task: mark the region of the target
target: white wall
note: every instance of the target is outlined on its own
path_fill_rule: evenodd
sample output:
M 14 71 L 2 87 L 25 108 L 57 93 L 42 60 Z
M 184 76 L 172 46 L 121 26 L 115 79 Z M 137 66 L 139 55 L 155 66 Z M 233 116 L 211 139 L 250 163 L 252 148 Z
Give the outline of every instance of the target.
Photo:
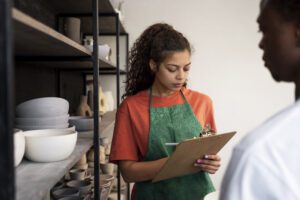
M 262 53 L 258 48 L 258 44 L 260 37 L 256 22 L 258 11 L 259 0 L 190 0 L 186 1 L 178 0 L 127 0 L 123 5 L 123 11 L 125 18 L 125 27 L 130 36 L 130 46 L 146 27 L 157 22 L 167 22 L 186 35 L 195 49 L 195 52 L 192 59 L 192 69 L 190 74 L 189 83 L 190 88 L 207 94 L 214 100 L 215 116 L 219 132 L 234 130 L 238 131 L 238 135 L 224 148 L 220 154 L 222 157 L 223 165 L 217 174 L 212 176 L 215 186 L 219 189 L 223 174 L 229 160 L 233 146 L 249 131 L 259 124 L 273 113 L 293 102 L 294 98 L 294 86 L 290 84 L 278 84 L 273 81 L 268 71 L 263 65 L 261 59 Z

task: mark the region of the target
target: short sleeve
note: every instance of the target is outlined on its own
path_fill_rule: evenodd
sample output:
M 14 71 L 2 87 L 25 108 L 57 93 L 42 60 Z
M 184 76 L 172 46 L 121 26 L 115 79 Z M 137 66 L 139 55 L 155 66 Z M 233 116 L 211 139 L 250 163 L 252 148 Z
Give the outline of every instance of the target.
M 120 160 L 138 160 L 138 150 L 137 145 L 133 136 L 134 132 L 133 133 L 132 122 L 129 111 L 128 106 L 128 105 L 125 100 L 119 107 L 117 112 L 114 130 L 113 138 L 111 148 L 110 158 L 110 162 L 114 162 L 115 163 Z

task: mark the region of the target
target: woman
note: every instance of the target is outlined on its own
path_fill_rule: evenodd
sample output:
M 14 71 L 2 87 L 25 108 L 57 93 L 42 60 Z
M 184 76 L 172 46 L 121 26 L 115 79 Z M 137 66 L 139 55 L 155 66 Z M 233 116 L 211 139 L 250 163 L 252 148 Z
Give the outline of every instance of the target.
M 220 157 L 216 155 L 208 155 L 195 161 L 194 166 L 199 167 L 202 171 L 198 173 L 153 183 L 151 181 L 159 171 L 173 151 L 174 147 L 166 146 L 165 143 L 172 142 L 178 142 L 198 136 L 204 126 L 209 124 L 215 131 L 212 103 L 209 97 L 205 95 L 186 88 L 186 83 L 191 64 L 190 60 L 191 50 L 188 40 L 171 26 L 167 24 L 154 24 L 145 30 L 135 43 L 130 53 L 130 67 L 123 101 L 118 110 L 115 127 L 110 158 L 110 162 L 119 162 L 120 169 L 123 177 L 127 182 L 136 182 L 132 195 L 132 199 L 196 199 L 200 199 L 215 189 L 207 173 L 215 174 L 220 165 Z

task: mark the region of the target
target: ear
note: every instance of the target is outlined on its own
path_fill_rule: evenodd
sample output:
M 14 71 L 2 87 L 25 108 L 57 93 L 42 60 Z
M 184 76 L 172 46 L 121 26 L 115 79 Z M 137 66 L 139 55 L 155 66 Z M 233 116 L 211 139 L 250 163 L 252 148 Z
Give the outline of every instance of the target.
M 153 71 L 151 72 L 156 72 L 157 71 L 157 67 L 155 62 L 151 59 L 150 59 L 149 63 L 150 69 Z

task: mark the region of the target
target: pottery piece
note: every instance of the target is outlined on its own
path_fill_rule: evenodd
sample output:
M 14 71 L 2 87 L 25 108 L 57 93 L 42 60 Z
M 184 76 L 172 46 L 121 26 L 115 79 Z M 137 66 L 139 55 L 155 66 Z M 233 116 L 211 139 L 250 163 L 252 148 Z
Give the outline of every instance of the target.
M 99 147 L 99 162 L 101 163 L 105 163 L 105 157 L 106 159 L 105 151 L 105 147 L 101 145 Z M 94 150 L 93 148 L 89 150 L 88 155 L 88 160 L 89 162 L 93 162 L 94 160 Z
M 109 199 L 112 200 L 118 200 L 118 193 L 117 192 L 113 192 L 109 194 Z M 125 195 L 123 194 L 120 195 L 120 200 L 125 200 Z
M 92 116 L 92 112 L 90 106 L 89 106 L 87 101 L 88 99 L 88 97 L 84 95 L 82 97 L 81 95 L 81 100 L 76 112 L 78 116 L 87 116 L 91 117 Z
M 21 118 L 33 118 L 54 117 L 58 116 L 67 115 L 69 110 L 69 105 L 68 101 L 62 98 L 52 97 L 45 97 L 41 98 L 38 98 L 26 101 L 20 104 L 16 107 L 16 117 Z
M 72 197 L 65 197 L 57 199 L 58 200 L 82 200 L 82 198 L 78 197 L 74 197 L 70 196 Z
M 105 180 L 111 182 L 113 181 L 115 177 L 113 176 L 115 175 L 105 174 L 100 174 L 100 180 Z
M 80 169 L 87 170 L 88 166 L 88 163 L 84 163 L 86 164 L 77 165 L 77 164 L 73 166 L 73 169 Z
M 102 88 L 103 87 L 99 86 L 99 111 L 101 115 L 105 114 L 106 112 L 106 99 L 104 94 L 102 90 Z
M 14 166 L 17 167 L 21 162 L 23 158 L 25 151 L 25 137 L 22 130 L 16 129 L 14 129 Z
M 91 190 L 92 185 L 90 181 L 84 180 L 73 180 L 68 182 L 65 184 L 69 187 L 78 189 L 80 192 L 80 196 L 82 197 L 86 194 L 88 194 Z
M 26 144 L 25 147 L 25 155 L 29 160 L 37 162 L 51 162 L 63 160 L 69 157 L 73 151 L 75 147 L 77 139 L 77 132 L 66 132 L 62 130 L 61 132 L 57 131 L 52 132 L 51 130 L 42 130 L 40 131 L 28 131 L 24 132 Z
M 86 153 L 84 153 L 81 158 L 75 165 L 75 166 L 79 166 L 82 165 L 87 164 L 87 158 Z
M 85 179 L 86 171 L 83 169 L 72 169 L 69 171 L 70 177 L 72 180 L 83 180 Z
M 108 138 L 106 137 L 100 138 L 101 141 L 101 145 L 103 145 L 105 150 L 105 155 L 110 155 L 111 145 L 111 144 Z
M 69 118 L 69 122 L 70 124 L 75 126 L 77 131 L 81 131 L 80 132 L 93 130 L 94 126 L 94 118 L 92 117 L 76 116 L 72 116 Z M 99 116 L 99 121 L 100 123 L 101 119 Z
M 99 58 L 103 59 L 104 60 L 110 61 L 110 57 L 112 52 L 110 46 L 108 44 L 104 44 L 102 45 L 98 45 L 98 52 Z
M 106 91 L 105 90 L 104 95 L 106 99 L 106 111 L 113 111 L 115 107 L 115 102 L 111 91 Z
M 80 34 L 80 18 L 71 17 L 68 17 L 64 18 L 64 34 L 70 38 L 71 39 L 79 43 L 81 43 Z
M 50 126 L 49 124 L 49 126 L 43 125 L 39 126 L 41 125 L 35 126 L 27 126 L 23 125 L 15 124 L 16 127 L 25 131 L 36 130 L 52 129 L 64 129 L 68 127 L 69 127 L 69 123 L 66 123 L 62 124 L 58 124 Z
M 75 188 L 63 188 L 56 190 L 52 192 L 52 196 L 56 199 L 60 199 L 66 197 L 79 197 L 79 190 Z
M 68 124 L 69 114 L 65 115 L 52 117 L 48 117 L 30 118 L 15 118 L 15 123 L 22 126 L 54 126 L 58 124 Z
M 114 173 L 114 168 L 116 166 L 112 163 L 100 163 L 100 167 L 103 173 L 106 174 L 113 175 Z

